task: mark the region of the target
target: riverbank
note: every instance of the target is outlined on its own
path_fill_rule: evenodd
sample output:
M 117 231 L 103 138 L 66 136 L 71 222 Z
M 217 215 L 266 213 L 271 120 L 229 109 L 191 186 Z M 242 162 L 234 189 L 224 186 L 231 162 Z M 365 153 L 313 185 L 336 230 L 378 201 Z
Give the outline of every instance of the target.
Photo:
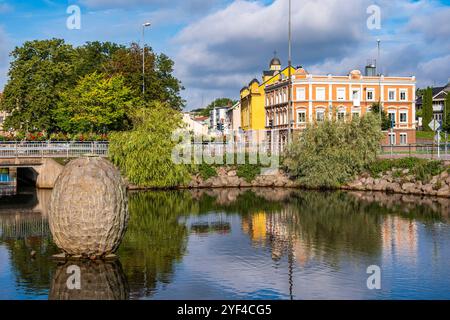
M 374 191 L 403 194 L 442 197 L 443 198 L 450 198 L 450 176 L 448 163 L 445 170 L 438 175 L 433 176 L 428 180 L 424 181 L 415 176 L 409 169 L 393 169 L 373 176 L 367 172 L 359 175 L 352 181 L 335 189 L 359 191 Z M 268 171 L 264 174 L 258 176 L 250 181 L 238 176 L 235 167 L 220 167 L 216 169 L 217 175 L 206 179 L 202 178 L 200 174 L 193 175 L 190 182 L 186 185 L 179 186 L 174 189 L 197 189 L 242 188 L 285 188 L 308 189 L 315 189 L 304 185 L 293 179 L 281 169 L 273 169 Z M 129 190 L 147 190 L 153 188 L 142 188 L 129 184 Z

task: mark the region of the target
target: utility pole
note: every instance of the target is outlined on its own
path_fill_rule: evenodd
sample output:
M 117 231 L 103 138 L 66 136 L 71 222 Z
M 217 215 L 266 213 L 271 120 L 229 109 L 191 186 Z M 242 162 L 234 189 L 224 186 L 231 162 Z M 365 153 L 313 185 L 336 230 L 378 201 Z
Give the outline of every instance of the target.
M 377 62 L 376 67 L 377 65 L 377 70 L 379 81 L 379 110 L 380 122 L 382 119 L 382 106 L 381 95 L 382 97 L 381 88 L 381 73 L 380 54 L 380 44 L 381 40 L 379 38 L 377 41 L 377 45 L 378 53 Z
M 292 23 L 291 19 L 292 13 L 292 2 L 293 1 L 289 0 L 289 13 L 288 40 L 288 140 L 287 138 L 288 144 L 288 146 L 291 142 L 292 137 L 291 136 L 291 123 L 292 101 L 292 76 L 291 72 L 292 64 L 292 39 L 291 41 L 292 33 Z
M 151 23 L 147 22 L 142 25 L 142 91 L 143 99 L 145 99 L 145 28 L 151 26 Z

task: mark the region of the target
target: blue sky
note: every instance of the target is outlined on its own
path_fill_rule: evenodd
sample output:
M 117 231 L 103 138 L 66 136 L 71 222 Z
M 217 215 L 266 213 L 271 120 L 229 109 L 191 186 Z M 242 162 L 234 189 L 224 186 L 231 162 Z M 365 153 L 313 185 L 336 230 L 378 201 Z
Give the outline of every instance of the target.
M 7 80 L 8 53 L 16 46 L 27 40 L 57 37 L 75 45 L 94 40 L 109 41 L 127 44 L 133 41 L 141 41 L 140 26 L 144 21 L 151 21 L 153 25 L 146 33 L 146 42 L 160 52 L 168 54 L 175 62 L 175 72 L 186 88 L 182 95 L 188 100 L 188 109 L 196 108 L 214 98 L 224 96 L 237 98 L 240 89 L 253 78 L 260 78 L 275 50 L 285 64 L 287 59 L 287 0 L 72 0 L 68 1 L 46 0 L 30 1 L 0 0 L 0 92 Z M 310 72 L 324 74 L 346 74 L 353 69 L 362 69 L 367 60 L 376 57 L 376 39 L 382 39 L 382 56 L 381 63 L 384 73 L 391 75 L 416 76 L 419 86 L 445 84 L 450 76 L 450 0 L 293 0 L 293 60 L 296 65 L 302 65 Z M 74 4 L 81 8 L 81 30 L 70 30 L 66 29 L 67 7 Z M 369 16 L 366 11 L 373 3 L 381 8 L 381 29 L 369 30 L 366 23 Z

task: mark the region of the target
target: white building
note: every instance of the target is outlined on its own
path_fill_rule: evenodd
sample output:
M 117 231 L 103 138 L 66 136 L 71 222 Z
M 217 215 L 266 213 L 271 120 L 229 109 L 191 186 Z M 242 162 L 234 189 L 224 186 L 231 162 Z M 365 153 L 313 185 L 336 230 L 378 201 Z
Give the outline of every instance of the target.
M 186 125 L 186 130 L 190 132 L 195 136 L 209 136 L 208 128 L 209 129 L 207 124 L 194 120 L 190 114 L 188 113 L 183 113 L 183 121 Z
M 239 132 L 241 129 L 241 106 L 240 101 L 234 105 L 227 110 L 227 120 L 229 124 L 229 129 L 233 131 L 234 132 Z
M 229 123 L 227 117 L 227 112 L 228 108 L 226 107 L 222 107 L 218 108 L 214 108 L 210 113 L 210 130 L 213 132 L 223 132 L 229 129 Z

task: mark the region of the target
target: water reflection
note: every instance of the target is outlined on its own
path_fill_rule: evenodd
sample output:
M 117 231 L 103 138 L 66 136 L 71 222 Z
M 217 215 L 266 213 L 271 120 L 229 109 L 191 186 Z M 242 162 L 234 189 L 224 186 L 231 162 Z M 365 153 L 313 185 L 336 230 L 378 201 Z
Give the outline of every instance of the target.
M 95 262 L 79 265 L 90 287 L 74 293 L 65 289 L 67 265 L 58 266 L 50 258 L 57 250 L 50 237 L 45 213 L 49 194 L 35 194 L 36 201 L 29 200 L 26 207 L 12 204 L 0 211 L 0 257 L 5 248 L 8 254 L 5 261 L 12 272 L 8 277 L 16 280 L 12 286 L 15 298 L 41 297 L 46 291 L 50 299 L 139 299 L 143 298 L 164 299 L 244 298 L 251 299 L 354 298 L 423 298 L 450 297 L 448 292 L 450 273 L 450 227 L 448 217 L 450 206 L 449 200 L 377 193 L 309 192 L 282 189 L 228 190 L 209 190 L 133 193 L 129 195 L 130 223 L 118 253 L 121 263 L 100 264 Z M 383 291 L 370 293 L 365 286 L 367 266 L 373 264 L 383 266 Z M 30 251 L 37 251 L 36 258 L 30 259 Z M 7 282 L 0 276 L 0 287 Z M 0 290 L 0 299 L 7 295 Z
M 58 266 L 54 275 L 49 294 L 49 300 L 129 300 L 129 289 L 127 281 L 121 265 L 119 261 L 71 261 Z M 73 274 L 69 267 L 78 266 L 80 274 L 80 289 L 69 289 L 67 284 Z

